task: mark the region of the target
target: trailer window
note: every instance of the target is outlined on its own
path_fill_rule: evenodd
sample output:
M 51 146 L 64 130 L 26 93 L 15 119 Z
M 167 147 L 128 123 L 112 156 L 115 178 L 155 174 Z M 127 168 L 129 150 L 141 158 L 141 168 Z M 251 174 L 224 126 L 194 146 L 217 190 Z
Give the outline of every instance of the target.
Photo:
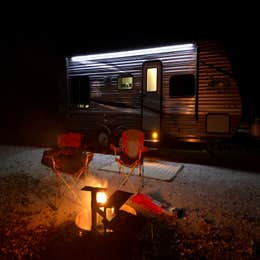
M 71 77 L 69 81 L 69 85 L 70 87 L 69 91 L 70 99 L 70 103 L 72 107 L 81 109 L 88 108 L 89 106 L 90 98 L 90 94 L 89 77 L 87 76 L 80 76 L 76 77 Z
M 171 76 L 169 84 L 169 93 L 170 97 L 189 97 L 194 96 L 195 92 L 195 78 L 193 74 L 186 74 L 184 75 L 177 75 Z
M 129 76 L 130 75 L 126 76 L 120 76 L 118 79 L 118 89 L 123 90 L 128 89 L 132 89 L 133 87 L 133 76 Z

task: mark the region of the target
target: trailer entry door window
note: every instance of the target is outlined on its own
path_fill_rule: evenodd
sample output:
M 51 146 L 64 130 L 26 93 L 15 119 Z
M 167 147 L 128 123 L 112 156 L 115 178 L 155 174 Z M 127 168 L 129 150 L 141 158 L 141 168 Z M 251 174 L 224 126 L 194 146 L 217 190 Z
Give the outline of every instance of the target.
M 69 83 L 70 88 L 69 91 L 70 99 L 70 103 L 73 108 L 84 109 L 89 107 L 90 98 L 90 94 L 89 77 L 87 76 L 79 76 L 75 77 L 71 77 Z
M 129 75 L 125 76 L 120 76 L 118 79 L 118 89 L 123 90 L 132 89 L 133 87 L 133 76 Z
M 147 84 L 146 88 L 147 92 L 156 92 L 157 90 L 157 68 L 148 68 L 147 71 Z
M 169 84 L 169 93 L 170 97 L 190 97 L 194 96 L 195 92 L 195 76 L 192 74 L 186 74 L 184 75 L 177 75 L 171 76 Z

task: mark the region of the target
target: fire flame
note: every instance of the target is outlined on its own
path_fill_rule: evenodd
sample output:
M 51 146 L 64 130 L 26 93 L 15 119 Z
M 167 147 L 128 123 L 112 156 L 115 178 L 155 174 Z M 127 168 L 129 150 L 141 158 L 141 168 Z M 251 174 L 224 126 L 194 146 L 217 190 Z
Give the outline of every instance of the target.
M 85 191 L 81 193 L 81 194 L 84 207 L 82 211 L 76 216 L 75 223 L 78 227 L 84 230 L 91 230 L 92 223 L 91 220 L 91 192 L 87 192 Z M 100 179 L 93 176 L 88 175 L 87 177 L 86 175 L 82 182 L 83 183 L 83 187 L 87 185 L 88 186 L 98 187 L 107 188 L 107 180 Z M 105 193 L 103 192 L 97 192 L 97 202 L 100 203 L 104 204 L 106 201 L 107 197 Z
M 84 207 L 82 211 L 76 216 L 75 223 L 78 227 L 84 230 L 90 231 L 91 229 L 92 224 L 91 219 L 91 192 L 87 192 L 85 191 L 80 195 L 84 196 L 83 199 L 83 203 Z M 107 188 L 107 180 L 103 181 L 93 176 L 87 176 L 84 181 L 84 184 L 88 186 Z M 107 196 L 105 192 L 97 192 L 96 195 L 97 203 L 104 204 L 105 204 L 107 200 Z M 127 205 L 123 205 L 120 209 L 125 211 L 134 215 L 137 215 L 135 209 Z M 109 221 L 113 218 L 115 213 L 115 209 L 113 208 L 107 208 L 107 218 Z M 102 220 L 101 216 L 97 214 L 97 225 L 101 225 L 102 221 Z M 104 211 L 104 207 L 101 206 L 100 209 Z
M 107 200 L 107 196 L 105 192 L 97 192 L 97 196 L 96 194 L 97 198 L 95 199 L 97 199 L 97 203 L 105 204 Z

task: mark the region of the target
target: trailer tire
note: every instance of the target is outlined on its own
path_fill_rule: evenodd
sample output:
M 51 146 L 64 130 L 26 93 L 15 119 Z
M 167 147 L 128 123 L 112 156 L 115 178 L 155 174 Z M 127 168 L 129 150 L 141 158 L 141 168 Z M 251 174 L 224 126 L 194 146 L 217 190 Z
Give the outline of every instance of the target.
M 99 131 L 97 136 L 97 140 L 98 148 L 101 152 L 107 152 L 109 148 L 110 140 L 111 138 L 109 132 L 104 129 L 100 131 Z

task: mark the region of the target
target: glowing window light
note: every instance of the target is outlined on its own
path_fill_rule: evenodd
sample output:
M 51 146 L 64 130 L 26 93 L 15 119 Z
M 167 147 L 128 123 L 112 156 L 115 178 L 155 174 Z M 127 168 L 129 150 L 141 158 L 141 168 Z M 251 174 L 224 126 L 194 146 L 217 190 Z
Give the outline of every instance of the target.
M 107 200 L 107 196 L 106 193 L 102 192 L 97 192 L 96 197 L 97 203 L 105 204 Z
M 106 59 L 113 58 L 117 58 L 134 56 L 151 54 L 155 54 L 171 52 L 176 51 L 185 51 L 194 49 L 194 44 L 182 44 L 178 45 L 173 45 L 161 47 L 149 48 L 142 49 L 129 51 L 124 51 L 107 53 L 95 54 L 76 56 L 75 56 L 70 59 L 74 62 L 78 62 L 88 60 Z
M 133 77 L 131 76 L 127 77 L 120 77 L 118 80 L 118 89 L 132 89 L 133 87 Z
M 77 104 L 77 106 L 76 104 L 77 108 L 84 109 L 85 108 L 89 108 L 89 105 L 88 104 L 84 105 L 86 104 Z
M 147 92 L 153 92 L 157 91 L 157 68 L 148 68 L 147 71 Z

